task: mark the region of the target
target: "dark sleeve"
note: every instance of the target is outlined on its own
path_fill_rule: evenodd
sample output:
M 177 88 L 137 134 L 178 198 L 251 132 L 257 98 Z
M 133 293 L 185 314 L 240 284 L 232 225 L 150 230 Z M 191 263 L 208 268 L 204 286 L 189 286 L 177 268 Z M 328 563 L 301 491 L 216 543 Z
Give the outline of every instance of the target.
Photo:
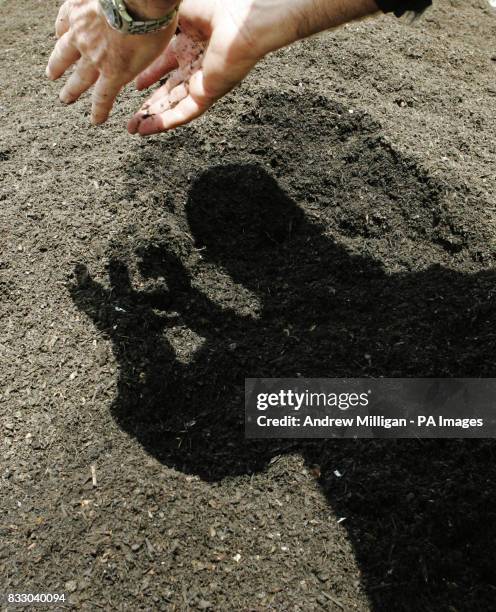
M 376 0 L 379 7 L 384 13 L 393 12 L 398 18 L 407 12 L 413 12 L 418 14 L 422 12 L 427 8 L 432 5 L 432 0 Z

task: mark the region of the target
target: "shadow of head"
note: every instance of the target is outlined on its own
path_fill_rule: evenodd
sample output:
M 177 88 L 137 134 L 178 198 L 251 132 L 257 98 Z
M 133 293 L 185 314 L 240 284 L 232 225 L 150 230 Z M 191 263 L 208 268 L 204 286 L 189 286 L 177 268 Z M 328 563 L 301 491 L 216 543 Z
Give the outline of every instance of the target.
M 277 181 L 258 164 L 240 165 L 236 164 L 212 168 L 201 174 L 194 183 L 190 191 L 186 210 L 189 225 L 197 247 L 205 248 L 207 257 L 220 263 L 232 262 L 232 267 L 237 268 L 234 262 L 247 258 L 257 266 L 262 265 L 268 254 L 278 251 L 289 244 L 293 236 L 301 230 L 309 237 L 320 235 L 320 229 L 305 219 L 302 209 L 282 190 Z
M 111 411 L 122 428 L 141 443 L 149 453 L 167 465 L 211 481 L 264 469 L 272 458 L 295 448 L 320 472 L 320 482 L 337 514 L 349 517 L 348 526 L 372 604 L 376 610 L 448 609 L 463 600 L 465 609 L 487 609 L 489 584 L 495 585 L 495 555 L 487 546 L 487 533 L 494 534 L 495 486 L 487 470 L 493 456 L 493 444 L 485 441 L 343 441 L 337 442 L 247 441 L 243 436 L 244 377 L 449 376 L 493 376 L 496 343 L 495 272 L 463 273 L 442 265 L 415 267 L 415 250 L 409 254 L 411 265 L 392 272 L 353 240 L 380 240 L 384 232 L 392 242 L 391 252 L 407 252 L 408 240 L 424 245 L 409 201 L 418 201 L 424 221 L 430 219 L 432 233 L 425 238 L 426 252 L 437 254 L 440 238 L 429 210 L 439 207 L 439 190 L 404 160 L 373 143 L 368 173 L 358 177 L 356 146 L 346 140 L 347 164 L 329 168 L 324 183 L 305 185 L 309 176 L 318 181 L 318 172 L 306 164 L 291 195 L 257 162 L 209 168 L 193 181 L 186 206 L 188 233 L 157 231 L 147 241 L 131 245 L 128 256 L 111 260 L 108 286 L 95 282 L 83 267 L 70 292 L 75 302 L 111 340 L 119 367 L 118 392 Z M 338 177 L 348 171 L 351 212 L 347 220 L 341 205 L 345 198 Z M 376 195 L 387 187 L 378 177 L 385 164 L 394 188 L 387 198 Z M 321 216 L 295 197 L 310 192 Z M 387 209 L 402 225 L 388 227 Z M 336 467 L 347 474 L 343 479 L 334 477 Z M 449 242 L 449 253 L 459 248 Z
M 210 480 L 260 469 L 286 444 L 244 441 L 243 393 L 245 377 L 462 376 L 492 374 L 495 343 L 494 273 L 462 274 L 436 265 L 421 272 L 390 274 L 372 257 L 353 254 L 326 234 L 318 221 L 311 220 L 267 172 L 255 164 L 224 166 L 207 170 L 191 185 L 186 210 L 190 235 L 157 235 L 148 243 L 135 244 L 130 257 L 143 290 L 137 290 L 129 272 L 129 264 L 114 257 L 109 261 L 109 287 L 94 282 L 83 266 L 77 269 L 78 282 L 70 290 L 75 301 L 111 339 L 120 370 L 118 395 L 112 409 L 117 422 L 153 455 L 168 464 Z M 195 263 L 186 263 L 178 254 L 186 240 Z M 255 296 L 256 306 L 250 306 L 250 296 Z

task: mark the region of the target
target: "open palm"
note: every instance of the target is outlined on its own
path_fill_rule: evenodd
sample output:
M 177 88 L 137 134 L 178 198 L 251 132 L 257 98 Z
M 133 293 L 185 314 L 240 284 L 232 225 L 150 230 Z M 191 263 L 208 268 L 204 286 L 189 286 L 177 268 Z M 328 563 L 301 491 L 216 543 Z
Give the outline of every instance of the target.
M 237 85 L 266 53 L 285 44 L 284 28 L 274 26 L 274 18 L 281 25 L 280 1 L 262 2 L 255 0 L 184 0 L 181 6 L 179 18 L 179 31 L 163 54 L 137 78 L 137 89 L 145 89 L 169 74 L 168 80 L 145 103 L 129 122 L 128 129 L 133 134 L 149 135 L 171 129 L 187 123 L 201 115 L 217 100 Z

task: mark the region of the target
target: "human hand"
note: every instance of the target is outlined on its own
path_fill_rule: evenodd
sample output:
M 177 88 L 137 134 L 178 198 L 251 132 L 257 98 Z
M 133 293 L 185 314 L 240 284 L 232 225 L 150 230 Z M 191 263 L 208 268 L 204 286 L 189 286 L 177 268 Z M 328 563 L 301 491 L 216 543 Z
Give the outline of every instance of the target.
M 350 21 L 371 15 L 378 11 L 377 0 L 265 0 L 183 0 L 179 12 L 180 33 L 157 60 L 137 78 L 137 89 L 145 89 L 169 74 L 168 81 L 151 96 L 129 122 L 128 131 L 132 134 L 148 135 L 168 130 L 187 123 L 204 113 L 214 102 L 236 86 L 265 55 L 295 41 L 326 29 L 338 27 Z
M 183 0 L 179 13 L 180 32 L 160 57 L 137 78 L 137 88 L 143 90 L 169 74 L 168 81 L 151 96 L 129 122 L 128 129 L 131 134 L 149 135 L 171 129 L 189 122 L 202 114 L 217 100 L 238 84 L 261 58 L 271 51 L 291 42 L 298 37 L 294 16 L 296 5 L 301 4 L 301 0 L 217 0 Z
M 125 35 L 111 28 L 100 9 L 98 0 L 66 0 L 60 9 L 56 23 L 56 33 L 58 40 L 49 60 L 46 73 L 51 80 L 59 79 L 74 63 L 76 67 L 60 92 L 60 100 L 67 104 L 75 102 L 82 94 L 93 86 L 91 121 L 94 125 L 104 123 L 107 119 L 116 98 L 121 89 L 156 59 L 168 44 L 176 28 L 176 19 L 164 30 L 142 35 Z M 166 7 L 162 14 L 173 4 L 170 0 L 157 0 L 157 4 L 162 4 Z M 158 16 L 142 14 L 141 18 L 154 18 Z

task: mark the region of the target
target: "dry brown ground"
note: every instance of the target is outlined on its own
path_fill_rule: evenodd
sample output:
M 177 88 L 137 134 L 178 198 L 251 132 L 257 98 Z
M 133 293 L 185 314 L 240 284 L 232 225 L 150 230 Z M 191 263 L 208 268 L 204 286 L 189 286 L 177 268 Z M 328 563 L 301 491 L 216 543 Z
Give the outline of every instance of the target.
M 57 1 L 1 1 L 0 92 L 0 421 L 1 437 L 0 591 L 71 591 L 70 605 L 84 610 L 293 610 L 478 611 L 496 608 L 495 540 L 496 474 L 492 442 L 365 441 L 317 444 L 247 443 L 243 437 L 243 378 L 256 375 L 359 376 L 495 376 L 495 328 L 495 50 L 496 18 L 482 1 L 444 1 L 412 27 L 389 18 L 354 25 L 283 51 L 265 61 L 242 86 L 192 127 L 146 141 L 129 138 L 124 123 L 142 96 L 128 90 L 109 124 L 99 130 L 88 127 L 87 100 L 67 109 L 56 103 L 57 86 L 43 79 Z

